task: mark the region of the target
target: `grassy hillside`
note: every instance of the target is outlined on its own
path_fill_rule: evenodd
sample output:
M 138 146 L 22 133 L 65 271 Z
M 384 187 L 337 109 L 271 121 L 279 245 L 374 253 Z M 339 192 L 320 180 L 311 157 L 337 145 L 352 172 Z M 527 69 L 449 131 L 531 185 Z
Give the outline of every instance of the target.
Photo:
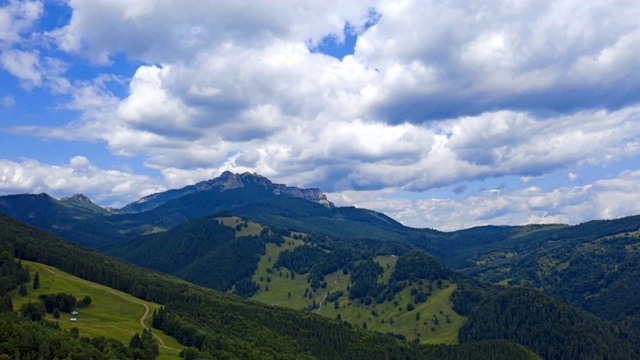
M 356 328 L 344 323 L 313 314 L 270 306 L 194 286 L 171 277 L 136 267 L 68 242 L 0 215 L 0 242 L 3 248 L 10 249 L 17 258 L 56 267 L 87 280 L 102 284 L 163 306 L 152 319 L 153 327 L 169 333 L 182 344 L 190 347 L 189 354 L 206 358 L 278 359 L 330 359 L 341 357 L 360 359 L 428 358 L 439 359 L 530 359 L 536 356 L 519 345 L 505 341 L 493 341 L 455 346 L 423 346 L 402 342 L 390 336 Z
M 437 288 L 425 303 L 416 304 L 414 310 L 408 311 L 407 306 L 412 300 L 411 291 L 426 286 L 416 283 L 403 289 L 393 301 L 386 301 L 380 304 L 373 302 L 367 305 L 357 300 L 350 300 L 348 288 L 351 284 L 350 273 L 345 274 L 340 270 L 327 275 L 325 279 L 327 287 L 315 290 L 309 287 L 308 274 L 290 276 L 291 271 L 287 269 L 274 270 L 272 266 L 280 252 L 303 245 L 303 240 L 286 239 L 285 244 L 281 248 L 269 243 L 266 253 L 261 258 L 254 279 L 260 286 L 260 290 L 251 298 L 265 303 L 297 309 L 306 310 L 331 318 L 339 318 L 361 328 L 366 322 L 366 328 L 383 333 L 392 333 L 400 335 L 409 340 L 415 340 L 427 344 L 458 344 L 458 331 L 466 319 L 455 312 L 449 295 L 456 289 L 456 285 L 445 282 L 441 289 Z M 377 279 L 382 284 L 387 284 L 395 268 L 398 256 L 379 256 L 374 259 L 383 267 L 384 271 Z
M 133 335 L 151 327 L 151 314 L 159 309 L 160 305 L 139 299 L 127 294 L 71 275 L 54 267 L 38 263 L 23 261 L 23 265 L 28 267 L 32 275 L 39 273 L 40 286 L 37 290 L 29 286 L 27 296 L 17 294 L 18 290 L 14 290 L 13 303 L 15 308 L 19 309 L 24 303 L 39 301 L 38 296 L 42 294 L 55 294 L 60 293 L 71 294 L 80 299 L 88 295 L 93 299 L 89 307 L 77 309 L 80 315 L 74 316 L 67 313 L 61 313 L 60 319 L 54 319 L 50 313 L 45 316 L 47 320 L 57 322 L 63 330 L 78 329 L 81 336 L 114 338 L 127 345 Z M 179 359 L 179 353 L 184 347 L 171 337 L 157 330 L 152 330 L 160 348 L 160 355 L 157 359 Z M 77 322 L 70 322 L 71 317 L 77 318 Z

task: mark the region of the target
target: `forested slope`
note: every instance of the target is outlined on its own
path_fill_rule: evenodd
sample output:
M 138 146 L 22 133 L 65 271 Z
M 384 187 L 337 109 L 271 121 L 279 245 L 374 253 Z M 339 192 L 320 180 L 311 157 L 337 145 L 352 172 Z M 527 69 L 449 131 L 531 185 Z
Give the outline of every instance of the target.
M 156 314 L 155 324 L 198 352 L 205 358 L 216 358 L 221 355 L 230 358 L 335 358 L 335 353 L 344 358 L 370 359 L 375 358 L 417 358 L 480 359 L 489 358 L 522 359 L 532 358 L 532 354 L 514 343 L 504 342 L 490 342 L 463 346 L 433 347 L 408 344 L 386 335 L 354 328 L 345 323 L 291 310 L 281 309 L 244 300 L 240 298 L 200 288 L 164 275 L 141 269 L 84 248 L 0 215 L 0 239 L 2 244 L 13 251 L 16 257 L 52 265 L 77 276 L 127 292 L 144 299 L 164 304 L 162 321 L 158 320 L 160 315 Z

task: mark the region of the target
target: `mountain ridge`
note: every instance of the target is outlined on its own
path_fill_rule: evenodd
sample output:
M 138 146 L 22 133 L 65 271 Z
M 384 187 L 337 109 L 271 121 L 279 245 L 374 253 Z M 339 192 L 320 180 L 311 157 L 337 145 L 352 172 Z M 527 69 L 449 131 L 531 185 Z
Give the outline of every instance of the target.
M 162 192 L 151 194 L 131 203 L 120 209 L 115 209 L 114 213 L 132 213 L 150 210 L 167 202 L 189 194 L 205 191 L 217 190 L 221 192 L 234 189 L 242 188 L 251 184 L 257 185 L 269 190 L 275 195 L 280 195 L 304 199 L 333 209 L 334 205 L 320 189 L 314 188 L 303 189 L 296 187 L 273 183 L 267 178 L 259 174 L 246 172 L 241 174 L 225 171 L 218 177 L 209 180 L 201 181 L 195 184 L 186 186 L 179 189 L 173 189 Z

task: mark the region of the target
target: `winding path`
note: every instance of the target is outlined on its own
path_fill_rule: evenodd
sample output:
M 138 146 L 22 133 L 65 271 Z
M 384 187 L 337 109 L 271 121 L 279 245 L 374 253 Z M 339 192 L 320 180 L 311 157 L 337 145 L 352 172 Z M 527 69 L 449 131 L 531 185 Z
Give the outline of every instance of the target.
M 85 285 L 98 289 L 105 290 L 127 301 L 141 305 L 146 309 L 139 321 L 140 325 L 146 330 L 149 330 L 148 326 L 144 323 L 145 319 L 149 316 L 150 309 L 148 305 L 140 301 L 133 300 L 129 297 L 125 296 L 118 292 L 114 290 L 103 285 L 99 286 L 89 281 L 75 277 L 70 278 L 70 279 L 84 284 Z M 166 345 L 162 338 L 160 338 L 157 334 L 153 334 L 158 341 L 160 347 L 177 351 L 179 349 L 172 348 Z M 61 276 L 46 265 L 40 264 L 44 269 L 53 274 L 57 276 Z
M 321 300 L 320 301 L 318 309 L 315 310 L 315 312 L 319 314 L 322 308 L 322 306 L 326 299 L 328 295 L 328 293 L 325 293 L 325 294 Z M 335 288 L 339 287 L 338 286 L 338 283 L 337 278 L 335 281 L 334 279 Z

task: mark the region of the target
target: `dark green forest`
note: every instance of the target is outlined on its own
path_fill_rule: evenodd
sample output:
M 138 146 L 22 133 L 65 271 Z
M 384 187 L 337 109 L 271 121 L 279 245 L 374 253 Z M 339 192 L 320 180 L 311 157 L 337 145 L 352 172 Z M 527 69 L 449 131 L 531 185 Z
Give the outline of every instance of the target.
M 134 295 L 143 299 L 166 305 L 161 313 L 155 314 L 154 325 L 173 336 L 185 345 L 193 347 L 192 356 L 195 351 L 203 358 L 267 358 L 290 359 L 310 358 L 327 359 L 339 357 L 359 359 L 394 358 L 499 359 L 530 359 L 536 356 L 513 342 L 493 341 L 456 346 L 428 346 L 405 343 L 391 336 L 359 329 L 345 323 L 302 312 L 278 308 L 244 300 L 238 297 L 200 288 L 162 274 L 139 268 L 82 247 L 0 215 L 0 239 L 3 247 L 14 254 L 16 258 L 44 263 L 61 269 L 72 274 Z M 35 331 L 46 325 L 29 323 L 26 327 Z

